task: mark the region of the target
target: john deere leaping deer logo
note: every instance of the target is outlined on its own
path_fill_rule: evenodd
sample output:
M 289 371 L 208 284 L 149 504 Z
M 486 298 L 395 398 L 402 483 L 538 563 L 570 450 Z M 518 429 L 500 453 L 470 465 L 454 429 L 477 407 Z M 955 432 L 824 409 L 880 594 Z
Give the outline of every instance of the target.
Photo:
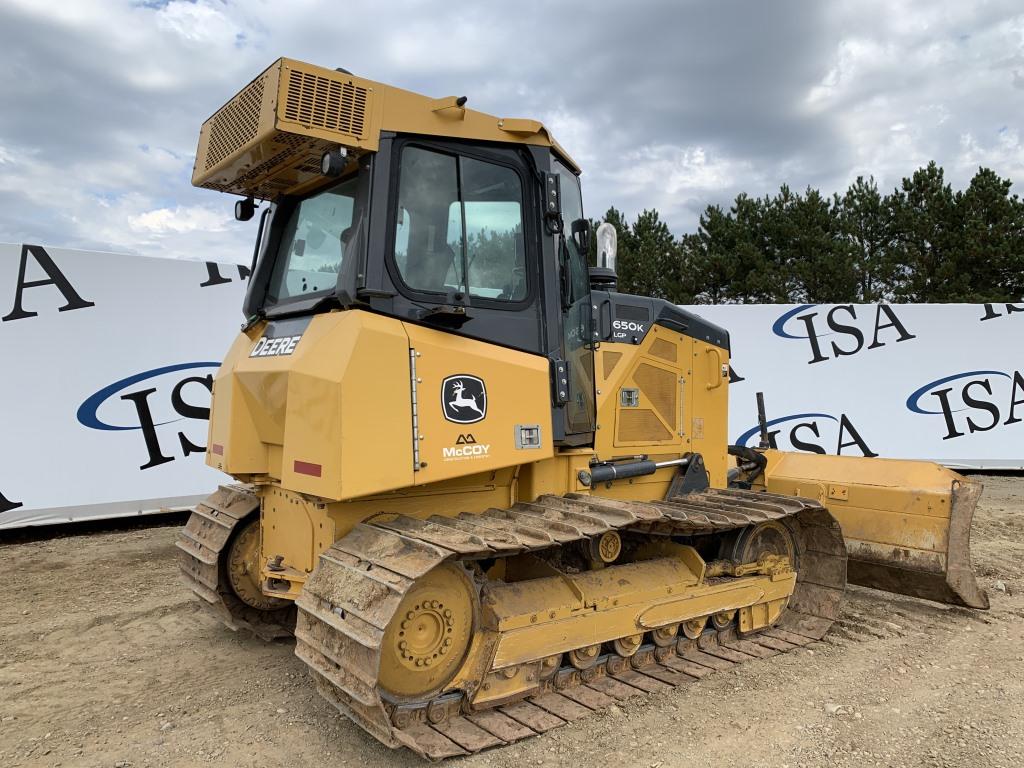
M 469 424 L 479 422 L 485 418 L 487 410 L 487 397 L 484 381 L 478 377 L 465 374 L 446 377 L 442 383 L 442 406 L 445 419 L 451 422 L 461 424 Z

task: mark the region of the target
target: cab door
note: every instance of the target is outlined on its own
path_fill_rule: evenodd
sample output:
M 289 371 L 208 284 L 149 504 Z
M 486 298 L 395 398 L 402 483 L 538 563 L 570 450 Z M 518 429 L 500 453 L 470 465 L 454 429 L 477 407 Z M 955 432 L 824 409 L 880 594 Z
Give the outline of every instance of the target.
M 562 335 L 562 359 L 555 364 L 553 374 L 554 395 L 557 402 L 563 404 L 566 443 L 592 442 L 596 419 L 594 359 L 593 309 L 585 244 L 574 234 L 578 228 L 573 225 L 582 222 L 589 226 L 584 218 L 579 180 L 575 174 L 556 158 L 552 158 L 552 170 L 558 176 L 562 210 L 561 232 L 557 234 L 557 244 Z

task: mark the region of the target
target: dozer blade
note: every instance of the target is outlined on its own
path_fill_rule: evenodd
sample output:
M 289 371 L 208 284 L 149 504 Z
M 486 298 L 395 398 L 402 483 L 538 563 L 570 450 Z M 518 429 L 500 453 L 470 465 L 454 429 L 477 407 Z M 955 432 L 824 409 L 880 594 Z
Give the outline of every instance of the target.
M 821 455 L 768 450 L 764 481 L 769 492 L 818 499 L 840 523 L 849 555 L 848 579 L 851 583 L 951 604 L 983 609 L 990 607 L 987 595 L 977 584 L 970 562 L 970 531 L 973 514 L 983 485 L 932 462 Z

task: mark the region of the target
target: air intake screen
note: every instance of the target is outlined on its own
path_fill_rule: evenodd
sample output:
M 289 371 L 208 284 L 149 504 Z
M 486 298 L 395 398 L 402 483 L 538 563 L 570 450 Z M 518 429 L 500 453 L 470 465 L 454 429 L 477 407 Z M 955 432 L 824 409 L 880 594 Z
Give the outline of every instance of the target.
M 618 414 L 618 430 L 617 439 L 619 443 L 638 442 L 657 442 L 669 440 L 673 437 L 653 411 L 640 409 L 621 409 Z
M 675 426 L 677 422 L 676 391 L 676 377 L 672 372 L 646 364 L 642 364 L 637 367 L 633 377 L 641 392 L 641 401 L 651 403 L 667 424 Z
M 605 351 L 603 354 L 603 375 L 604 379 L 608 379 L 617 364 L 621 358 L 623 353 L 619 352 Z
M 209 143 L 204 169 L 208 170 L 225 158 L 234 153 L 256 138 L 258 129 L 261 105 L 267 74 L 264 74 L 241 91 L 236 97 L 213 116 L 210 128 Z
M 656 339 L 650 349 L 650 354 L 673 363 L 677 361 L 677 345 L 663 339 Z
M 362 138 L 364 133 L 368 89 L 356 86 L 351 82 L 344 83 L 318 75 L 293 69 L 289 72 L 285 100 L 284 119 L 305 125 L 349 134 Z

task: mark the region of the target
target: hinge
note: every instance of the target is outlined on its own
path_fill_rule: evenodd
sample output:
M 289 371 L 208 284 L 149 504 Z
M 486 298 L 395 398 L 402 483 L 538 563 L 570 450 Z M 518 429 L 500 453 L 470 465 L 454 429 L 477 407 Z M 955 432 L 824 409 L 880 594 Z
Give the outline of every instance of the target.
M 562 230 L 562 212 L 560 190 L 560 176 L 556 173 L 544 173 L 544 209 L 545 221 L 549 234 L 559 234 Z
M 419 444 L 420 440 L 418 414 L 418 383 L 416 361 L 418 354 L 415 349 L 410 348 L 411 400 L 412 427 L 413 469 L 415 473 L 421 469 Z
M 570 396 L 568 365 L 566 361 L 558 359 L 551 360 L 552 370 L 553 398 L 555 403 L 559 405 L 563 405 L 569 402 Z

